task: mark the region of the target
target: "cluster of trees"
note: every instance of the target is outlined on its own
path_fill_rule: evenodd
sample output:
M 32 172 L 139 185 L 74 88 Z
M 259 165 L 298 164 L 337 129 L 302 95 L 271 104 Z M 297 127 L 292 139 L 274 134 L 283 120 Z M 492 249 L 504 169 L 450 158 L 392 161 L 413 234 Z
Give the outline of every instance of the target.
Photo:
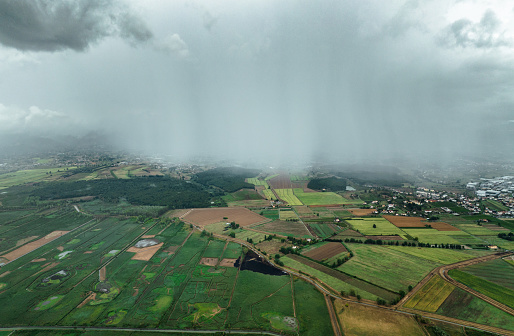
M 335 177 L 329 177 L 327 178 L 315 178 L 309 181 L 307 187 L 311 189 L 320 190 L 324 189 L 332 191 L 342 191 L 346 190 L 346 186 L 347 186 L 346 180 L 341 178 Z
M 124 198 L 130 203 L 134 205 L 147 205 L 166 206 L 170 209 L 206 207 L 210 206 L 211 195 L 200 186 L 192 183 L 168 177 L 153 176 L 151 177 L 140 177 L 129 179 L 103 179 L 92 181 L 60 182 L 42 184 L 38 186 L 32 191 L 31 196 L 39 197 L 42 200 L 49 200 L 88 196 L 97 196 L 101 199 L 107 202 L 118 202 L 120 198 Z
M 422 247 L 444 248 L 449 249 L 462 249 L 462 246 L 459 244 L 434 244 L 418 242 L 414 242 L 404 241 L 400 244 L 400 243 L 397 239 L 396 241 L 390 240 L 385 241 L 379 240 L 367 239 L 363 241 L 359 239 L 351 238 L 346 238 L 344 242 L 351 243 L 362 243 L 366 244 L 387 245 L 405 246 Z
M 223 167 L 213 169 L 194 175 L 193 180 L 205 186 L 215 186 L 229 193 L 245 188 L 249 189 L 253 189 L 254 185 L 245 182 L 245 178 L 258 175 L 259 171 L 258 170 L 241 168 L 229 168 Z
M 511 241 L 514 241 L 514 234 L 511 232 L 507 233 L 509 234 L 505 233 L 499 233 L 498 236 L 499 238 Z

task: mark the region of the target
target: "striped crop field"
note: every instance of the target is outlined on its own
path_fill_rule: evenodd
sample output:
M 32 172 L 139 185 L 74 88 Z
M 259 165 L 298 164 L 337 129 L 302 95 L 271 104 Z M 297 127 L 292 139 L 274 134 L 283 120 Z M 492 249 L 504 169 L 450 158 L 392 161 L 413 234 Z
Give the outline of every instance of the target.
M 264 186 L 266 190 L 267 188 L 268 190 L 269 186 L 266 181 L 262 180 L 260 180 L 257 178 L 247 178 L 247 183 L 254 184 L 256 186 Z
M 275 189 L 275 191 L 279 198 L 286 202 L 290 205 L 303 205 L 303 204 L 295 195 L 294 196 L 293 189 Z
M 271 200 L 275 200 L 277 199 L 275 195 L 272 190 L 268 189 L 264 189 L 263 192 L 266 198 L 266 199 Z
M 455 280 L 491 298 L 512 308 L 514 308 L 514 291 L 507 288 L 473 275 L 462 271 L 457 269 L 449 270 L 449 275 Z
M 405 308 L 410 308 L 430 312 L 436 312 L 437 310 L 450 294 L 451 294 L 455 287 L 448 283 L 438 276 L 434 276 L 408 301 L 404 305 Z

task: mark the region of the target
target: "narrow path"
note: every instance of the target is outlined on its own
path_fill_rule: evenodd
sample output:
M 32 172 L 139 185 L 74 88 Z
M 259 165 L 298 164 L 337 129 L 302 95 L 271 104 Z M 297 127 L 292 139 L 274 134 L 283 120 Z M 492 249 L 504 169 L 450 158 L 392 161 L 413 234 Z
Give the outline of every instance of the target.
M 331 300 L 331 296 L 328 295 L 324 295 L 331 322 L 334 333 L 335 336 L 342 336 L 340 327 L 339 327 L 337 315 L 336 314 Z

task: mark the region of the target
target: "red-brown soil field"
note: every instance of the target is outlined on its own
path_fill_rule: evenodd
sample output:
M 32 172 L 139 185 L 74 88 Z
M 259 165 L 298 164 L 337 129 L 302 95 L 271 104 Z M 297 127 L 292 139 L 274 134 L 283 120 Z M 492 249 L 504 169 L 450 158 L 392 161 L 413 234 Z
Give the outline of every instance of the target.
M 211 224 L 221 222 L 234 222 L 242 227 L 268 221 L 268 219 L 253 212 L 245 208 L 239 207 L 226 207 L 224 208 L 213 208 L 193 209 L 180 218 L 185 221 L 202 227 Z
M 382 217 L 386 219 L 390 222 L 397 227 L 401 228 L 414 227 L 424 227 L 429 224 L 433 228 L 439 231 L 459 231 L 461 230 L 448 224 L 443 222 L 427 222 L 425 218 L 419 217 L 395 216 L 385 215 Z
M 319 261 L 330 258 L 336 255 L 347 251 L 343 244 L 335 242 L 329 242 L 329 243 L 304 253 L 302 254 L 312 259 Z

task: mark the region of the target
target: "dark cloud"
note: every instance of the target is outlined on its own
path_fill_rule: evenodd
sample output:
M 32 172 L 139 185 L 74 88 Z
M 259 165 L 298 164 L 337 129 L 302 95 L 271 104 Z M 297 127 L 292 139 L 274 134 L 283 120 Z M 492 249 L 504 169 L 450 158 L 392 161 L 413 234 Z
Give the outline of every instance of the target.
M 488 9 L 484 14 L 480 21 L 476 23 L 466 19 L 460 19 L 447 26 L 443 31 L 440 41 L 441 44 L 450 47 L 465 47 L 483 48 L 487 49 L 497 47 L 511 45 L 511 41 L 504 37 L 503 33 L 501 30 L 501 22 L 493 11 Z
M 56 0 L 5 0 L 0 2 L 0 43 L 20 50 L 43 51 L 54 51 L 68 49 L 83 51 L 91 45 L 108 36 L 119 35 L 133 43 L 147 40 L 152 37 L 152 33 L 141 20 L 131 13 L 128 8 L 114 1 L 104 0 L 80 0 L 76 1 Z

